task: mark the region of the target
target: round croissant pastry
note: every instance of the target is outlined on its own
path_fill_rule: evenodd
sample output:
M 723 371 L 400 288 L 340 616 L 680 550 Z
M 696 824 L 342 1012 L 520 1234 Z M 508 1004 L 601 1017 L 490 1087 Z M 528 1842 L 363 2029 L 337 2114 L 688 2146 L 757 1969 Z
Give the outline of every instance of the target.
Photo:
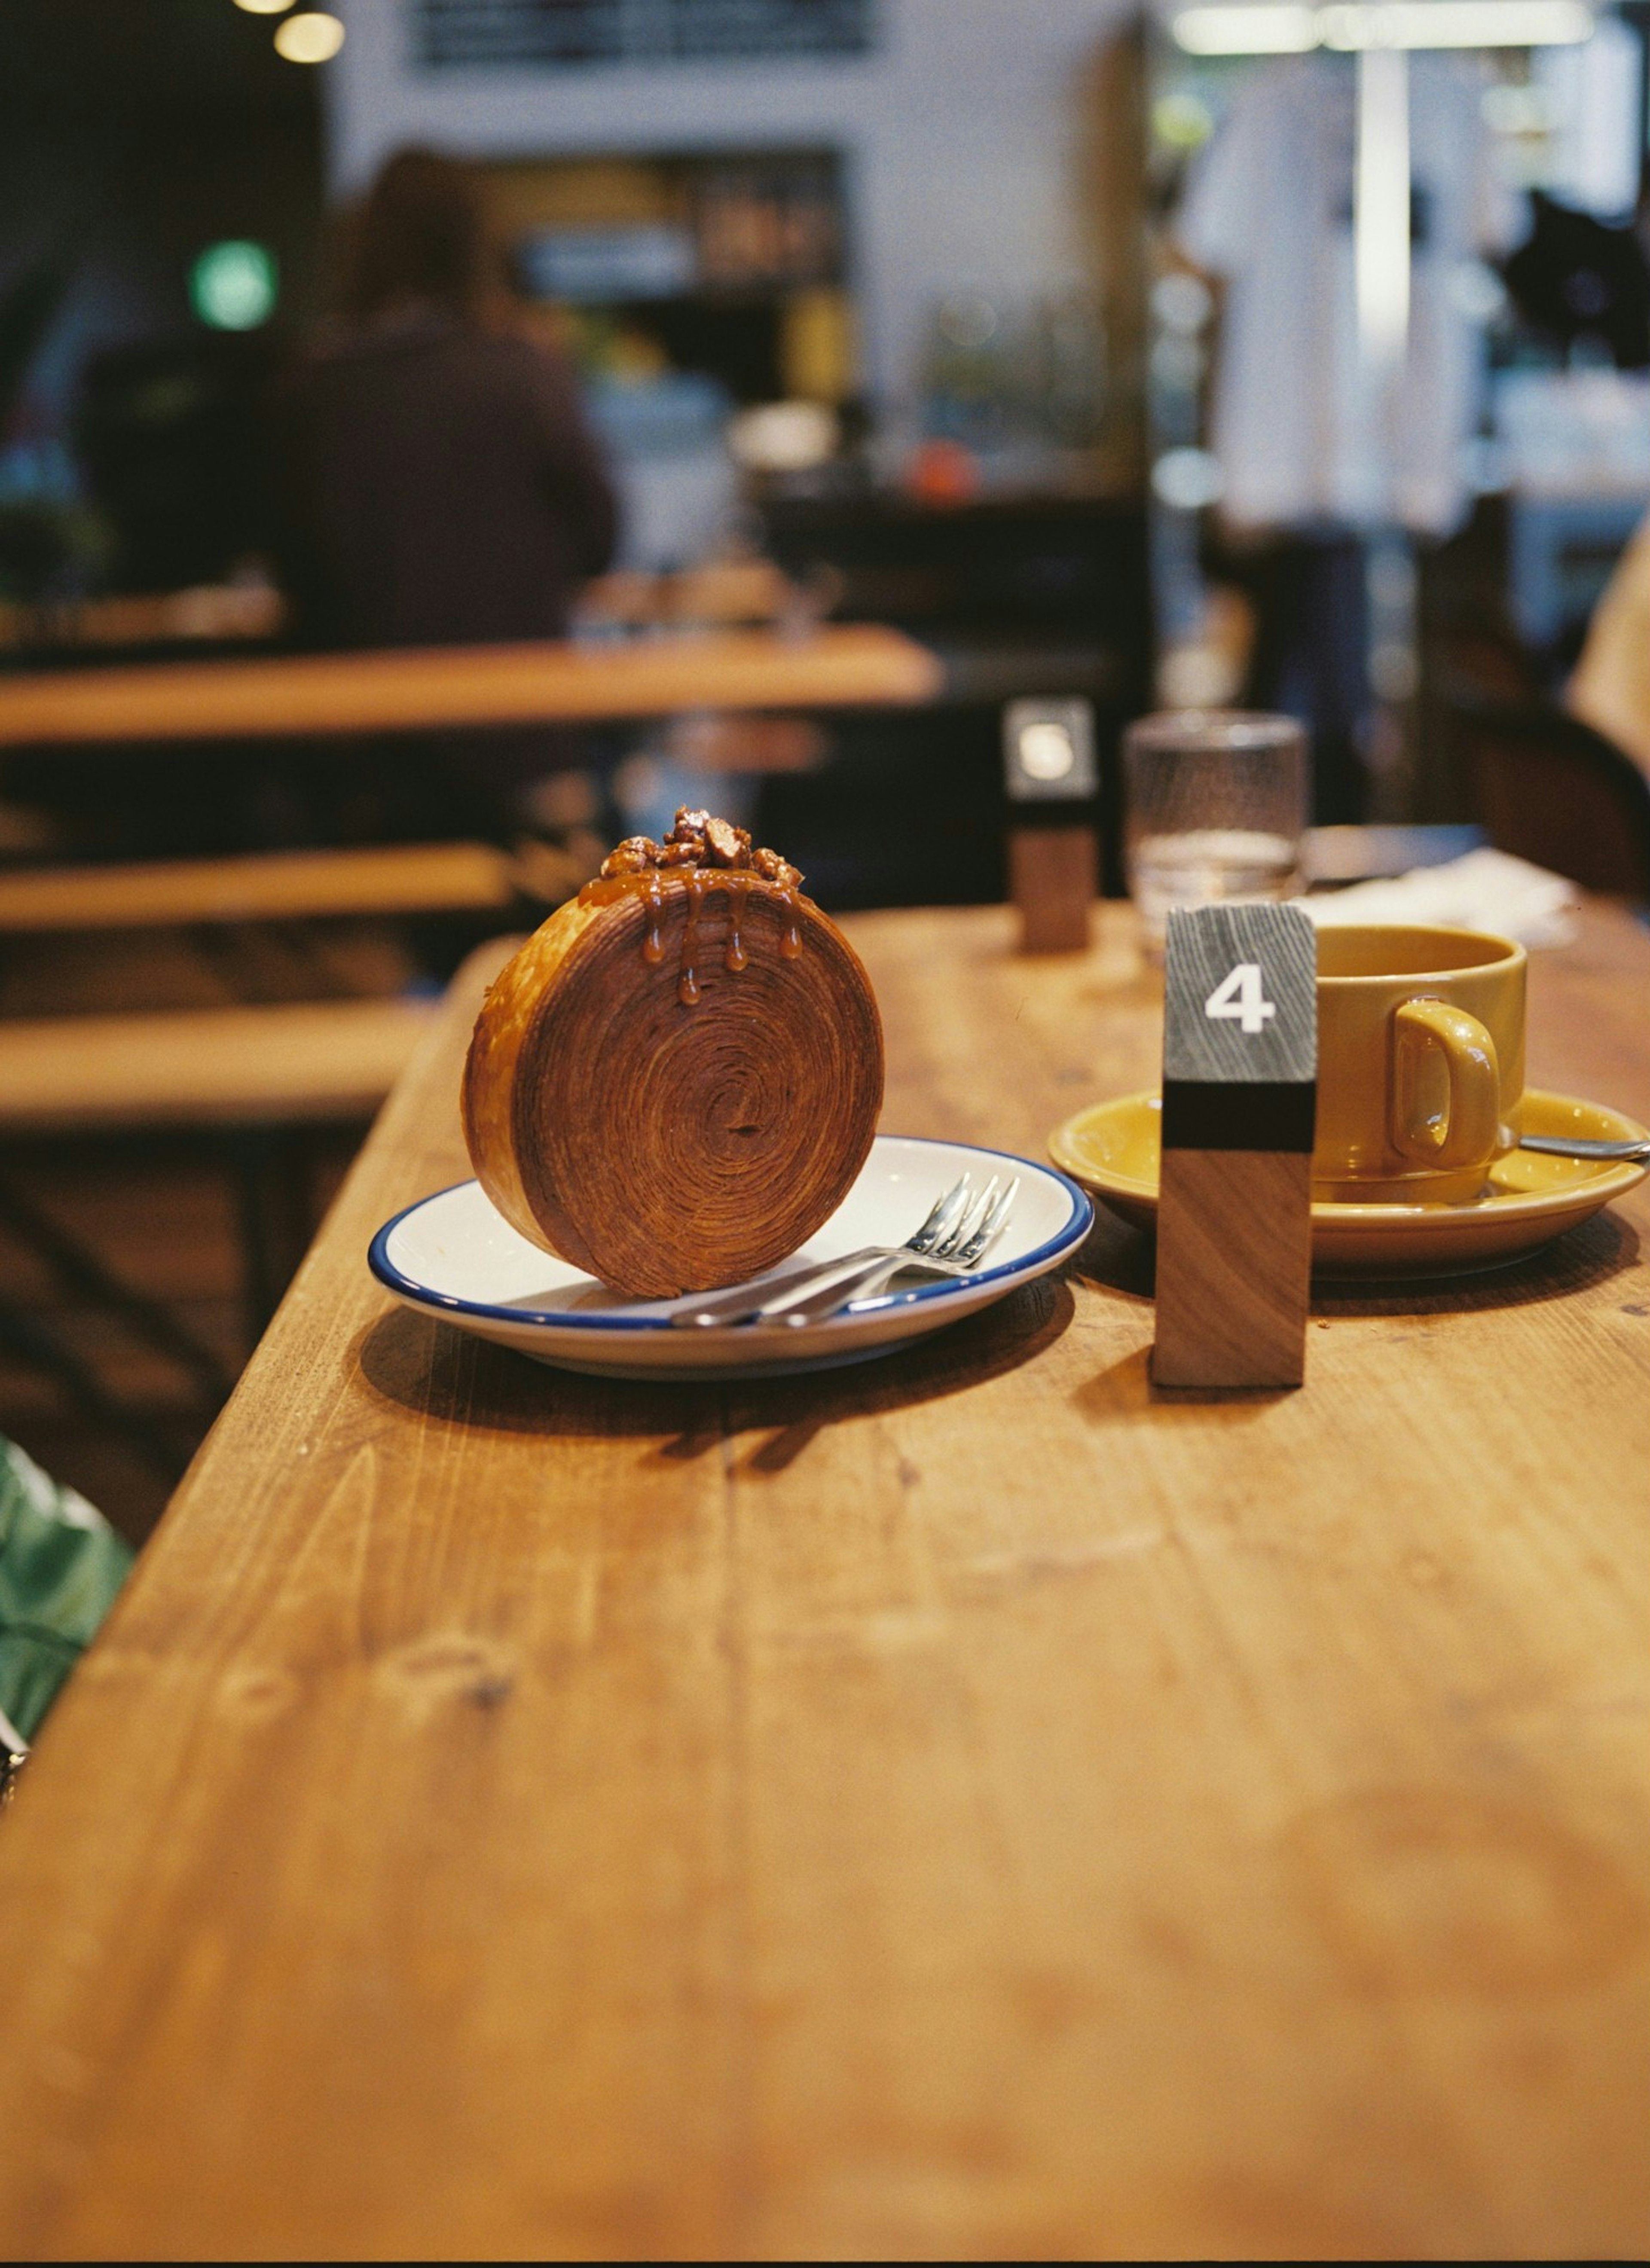
M 624 1293 L 658 1299 L 739 1282 L 782 1260 L 815 1233 L 845 1196 L 869 1152 L 883 1091 L 883 1044 L 876 1004 L 861 962 L 835 924 L 799 893 L 798 872 L 724 822 L 684 809 L 663 846 L 637 839 L 610 856 L 599 880 L 555 912 L 506 966 L 488 992 L 469 1049 L 461 1098 L 467 1142 L 476 1174 L 493 1204 L 522 1235 Z

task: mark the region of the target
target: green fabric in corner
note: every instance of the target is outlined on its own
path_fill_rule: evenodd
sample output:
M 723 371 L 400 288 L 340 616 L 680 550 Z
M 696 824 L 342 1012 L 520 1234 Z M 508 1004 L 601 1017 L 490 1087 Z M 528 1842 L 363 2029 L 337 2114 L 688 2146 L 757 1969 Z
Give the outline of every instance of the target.
M 0 1436 L 0 1710 L 26 1741 L 32 1739 L 77 1661 L 104 1621 L 133 1562 L 130 1549 L 77 1491 L 55 1484 L 23 1451 Z

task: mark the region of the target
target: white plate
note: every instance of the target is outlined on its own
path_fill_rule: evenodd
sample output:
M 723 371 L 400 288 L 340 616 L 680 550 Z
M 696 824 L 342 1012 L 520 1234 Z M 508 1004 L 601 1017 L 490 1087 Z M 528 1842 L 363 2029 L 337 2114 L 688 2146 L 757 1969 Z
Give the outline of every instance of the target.
M 784 1274 L 800 1261 L 828 1260 L 870 1245 L 897 1245 L 916 1229 L 935 1198 L 967 1171 L 981 1190 L 993 1173 L 1018 1175 L 1020 1184 L 1009 1220 L 980 1271 L 963 1278 L 912 1278 L 820 1324 L 796 1329 L 781 1324 L 682 1329 L 669 1322 L 673 1303 L 629 1300 L 524 1240 L 500 1217 L 474 1180 L 425 1199 L 389 1220 L 372 1241 L 368 1262 L 378 1280 L 408 1306 L 435 1312 L 460 1327 L 562 1368 L 623 1376 L 687 1379 L 712 1373 L 770 1376 L 865 1360 L 956 1321 L 1056 1267 L 1082 1242 L 1094 1219 L 1091 1201 L 1066 1175 L 1027 1160 L 976 1146 L 880 1135 L 852 1189 L 822 1229 L 771 1275 Z

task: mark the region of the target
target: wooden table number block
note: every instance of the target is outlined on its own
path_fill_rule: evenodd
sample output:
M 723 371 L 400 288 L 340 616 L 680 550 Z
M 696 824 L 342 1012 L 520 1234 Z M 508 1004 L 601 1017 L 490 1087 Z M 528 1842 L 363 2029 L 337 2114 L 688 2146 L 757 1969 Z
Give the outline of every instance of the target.
M 1010 806 L 1008 858 L 1010 895 L 1020 916 L 1020 949 L 1028 953 L 1084 952 L 1089 944 L 1091 909 L 1099 887 L 1098 840 L 1094 818 L 1099 780 L 1092 706 L 1085 700 L 1017 700 L 1007 704 L 1004 717 L 1005 788 Z
M 1310 1178 L 1316 1085 L 1315 931 L 1298 907 L 1254 903 L 1171 912 L 1167 936 L 1161 1172 L 1156 1259 L 1157 1332 L 1152 1373 L 1158 1385 L 1197 1388 L 1289 1387 L 1303 1381 L 1310 1264 Z
M 1098 892 L 1098 842 L 1092 826 L 1035 827 L 1016 825 L 1009 835 L 1009 880 L 1011 898 L 1020 914 L 1020 950 L 1028 954 L 1086 952 L 1090 943 L 1091 910 Z

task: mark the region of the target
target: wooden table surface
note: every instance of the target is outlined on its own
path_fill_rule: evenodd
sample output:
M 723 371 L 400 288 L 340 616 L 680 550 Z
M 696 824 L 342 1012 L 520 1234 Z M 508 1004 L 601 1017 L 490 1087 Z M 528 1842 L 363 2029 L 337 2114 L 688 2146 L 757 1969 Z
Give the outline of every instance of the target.
M 0 745 L 142 741 L 320 734 L 619 718 L 699 710 L 765 710 L 914 703 L 935 698 L 941 683 L 940 663 L 903 633 L 877 625 L 827 626 L 794 639 L 770 630 L 722 631 L 607 646 L 553 643 L 259 658 L 0 675 Z
M 261 1351 L 48 1731 L 0 1836 L 0 2248 L 8 2255 L 1641 2256 L 1650 2232 L 1650 1849 L 1645 1661 L 1650 1500 L 1650 1203 L 1643 1190 L 1530 1264 L 1451 1286 L 1321 1292 L 1304 1392 L 1209 1402 L 1153 1397 L 1146 1248 L 1102 1225 L 1077 1267 L 891 1360 L 809 1381 L 659 1388 L 562 1376 L 388 1305 L 365 1270 L 368 1234 L 392 1209 L 460 1175 L 456 1071 L 481 978 L 474 968 L 391 1103 Z M 1151 1079 L 1158 1007 L 1120 910 L 1086 959 L 1017 960 L 1006 910 L 873 915 L 852 922 L 888 1020 L 888 1127 L 1040 1149 L 1045 1128 L 1087 1098 Z M 1650 938 L 1598 907 L 1574 947 L 1534 957 L 1531 1076 L 1650 1116 Z

